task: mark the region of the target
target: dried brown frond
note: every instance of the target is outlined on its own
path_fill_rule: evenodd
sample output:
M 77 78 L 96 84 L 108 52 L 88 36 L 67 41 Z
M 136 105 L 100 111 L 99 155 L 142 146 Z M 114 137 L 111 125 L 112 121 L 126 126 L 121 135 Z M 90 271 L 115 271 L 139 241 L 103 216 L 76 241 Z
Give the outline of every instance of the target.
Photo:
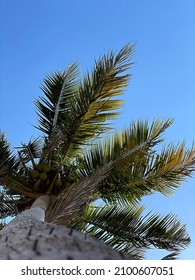
M 97 192 L 99 183 L 106 178 L 108 174 L 112 167 L 112 162 L 111 162 L 96 171 L 90 176 L 81 180 L 80 182 L 74 184 L 67 190 L 62 193 L 56 198 L 54 199 L 46 213 L 46 221 L 49 222 L 66 225 L 71 222 L 74 217 L 91 201 L 94 200 L 95 194 Z

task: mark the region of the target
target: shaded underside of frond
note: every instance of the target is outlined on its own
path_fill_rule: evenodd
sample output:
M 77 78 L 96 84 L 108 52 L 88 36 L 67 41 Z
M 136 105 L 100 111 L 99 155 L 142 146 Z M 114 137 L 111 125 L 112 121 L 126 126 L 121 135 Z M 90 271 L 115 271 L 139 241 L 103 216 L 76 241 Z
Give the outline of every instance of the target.
M 5 222 L 0 222 L 0 231 L 4 228 L 5 224 Z
M 5 185 L 6 183 L 6 179 L 8 175 L 13 173 L 13 171 L 17 168 L 16 159 L 12 152 L 10 148 L 10 146 L 5 137 L 4 133 L 0 133 L 0 184 Z
M 161 260 L 176 260 L 178 257 L 179 253 L 178 252 L 175 252 L 171 253 L 162 258 Z
M 120 207 L 116 205 L 109 206 L 109 205 L 101 206 L 89 206 L 80 218 L 75 225 L 75 227 L 107 243 L 115 249 L 128 253 L 132 252 L 133 248 L 150 248 L 154 247 L 167 250 L 176 253 L 185 248 L 190 243 L 190 238 L 186 232 L 185 225 L 182 225 L 180 221 L 172 213 L 162 217 L 157 214 L 150 214 L 143 215 L 143 207 L 136 208 L 128 207 Z
M 2 188 L 0 192 L 0 219 L 4 219 L 8 217 L 17 215 L 20 211 L 24 210 L 27 205 L 29 206 L 31 204 L 28 204 L 29 200 L 25 198 L 25 197 L 14 192 L 13 190 Z
M 14 207 L 16 206 L 9 203 L 5 202 L 7 203 L 4 203 L 0 201 L 0 219 L 4 219 L 8 217 L 9 216 L 13 216 L 13 215 L 15 216 L 18 211 L 16 207 Z
M 47 135 L 50 136 L 56 127 L 61 127 L 62 122 L 65 126 L 67 120 L 66 116 L 70 111 L 72 106 L 73 98 L 78 89 L 78 76 L 79 72 L 77 63 L 72 63 L 66 70 L 62 72 L 57 72 L 52 75 L 48 75 L 44 80 L 44 84 L 41 87 L 42 92 L 43 90 L 44 95 L 35 100 L 35 105 L 36 105 L 39 124 L 38 128 Z
M 35 138 L 37 139 L 32 139 L 26 144 L 22 143 L 21 147 L 16 147 L 18 152 L 18 165 L 19 163 L 18 169 L 20 169 L 20 173 L 25 173 L 26 171 L 26 166 L 30 161 L 30 163 L 33 167 L 35 165 L 35 161 L 36 159 L 40 159 L 42 155 L 43 141 L 41 138 Z

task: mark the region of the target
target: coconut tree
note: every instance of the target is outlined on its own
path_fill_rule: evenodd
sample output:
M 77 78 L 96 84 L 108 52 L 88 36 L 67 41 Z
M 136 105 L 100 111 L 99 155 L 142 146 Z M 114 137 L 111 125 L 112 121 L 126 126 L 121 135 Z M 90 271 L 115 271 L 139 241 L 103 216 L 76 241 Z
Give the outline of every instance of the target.
M 35 100 L 38 123 L 36 127 L 40 132 L 40 137 L 29 141 L 12 150 L 2 131 L 0 135 L 0 181 L 1 189 L 0 211 L 1 219 L 11 216 L 16 217 L 0 231 L 0 258 L 5 259 L 132 259 L 142 259 L 146 249 L 153 247 L 170 251 L 166 259 L 173 258 L 190 243 L 190 239 L 183 224 L 172 214 L 161 216 L 156 213 L 145 214 L 144 207 L 140 204 L 142 197 L 158 192 L 168 196 L 195 170 L 195 150 L 186 148 L 184 143 L 176 145 L 171 144 L 160 149 L 158 145 L 163 141 L 163 133 L 172 123 L 172 119 L 155 119 L 150 125 L 147 120 L 132 122 L 125 130 L 114 130 L 112 121 L 119 115 L 122 104 L 120 97 L 124 92 L 131 75 L 127 72 L 132 66 L 131 58 L 134 50 L 134 45 L 126 45 L 117 53 L 111 51 L 96 60 L 94 69 L 81 77 L 77 63 L 70 64 L 65 71 L 59 72 L 46 76 L 41 87 L 42 95 Z

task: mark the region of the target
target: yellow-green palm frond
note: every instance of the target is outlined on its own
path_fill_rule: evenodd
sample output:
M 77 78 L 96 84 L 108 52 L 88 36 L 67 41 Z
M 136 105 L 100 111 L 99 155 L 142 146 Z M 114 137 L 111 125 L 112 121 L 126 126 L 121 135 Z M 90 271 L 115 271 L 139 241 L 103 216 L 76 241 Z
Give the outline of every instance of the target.
M 148 156 L 148 153 L 153 154 L 155 149 L 151 149 L 158 144 L 163 141 L 162 136 L 164 132 L 172 123 L 171 119 L 164 120 L 160 119 L 157 119 L 152 122 L 151 126 L 149 126 L 148 121 L 142 121 L 132 122 L 128 128 L 122 131 L 118 131 L 114 134 L 109 135 L 106 139 L 98 141 L 92 145 L 90 149 L 86 153 L 86 154 L 81 160 L 81 166 L 78 171 L 81 176 L 85 176 L 91 173 L 95 169 L 113 160 L 115 169 L 119 168 L 120 169 L 125 168 L 127 161 L 133 165 L 136 159 L 140 160 L 140 157 L 143 161 L 143 159 Z
M 103 193 L 108 194 L 111 198 L 110 192 L 114 191 L 113 192 L 113 197 L 117 198 L 121 193 L 124 196 L 132 196 L 132 198 L 138 199 L 145 195 L 150 194 L 156 191 L 168 196 L 172 193 L 174 189 L 178 188 L 188 175 L 189 177 L 195 169 L 195 149 L 186 150 L 184 144 L 182 144 L 177 146 L 171 145 L 166 148 L 165 147 L 161 153 L 148 154 L 148 156 L 140 158 L 139 156 L 133 159 L 134 163 L 132 165 L 132 161 L 128 159 L 126 161 L 126 166 L 124 165 L 115 169 L 113 167 L 113 172 L 109 176 L 106 181 L 106 183 L 102 183 Z M 100 187 L 100 193 L 101 191 L 101 185 Z
M 139 165 L 130 166 L 128 173 L 130 174 L 129 177 L 124 172 L 124 180 L 123 189 L 129 189 L 129 191 L 136 194 L 136 189 L 138 194 L 143 191 L 143 195 L 152 193 L 153 191 L 157 191 L 163 194 L 168 196 L 172 193 L 174 189 L 179 187 L 186 177 L 191 175 L 194 170 L 195 172 L 195 150 L 193 147 L 187 151 L 184 144 L 181 144 L 176 146 L 170 145 L 163 149 L 162 153 L 157 153 L 148 156 L 145 160 L 141 161 Z M 117 180 L 123 181 L 123 176 L 121 173 L 120 179 Z M 127 176 L 129 180 L 127 180 Z
M 183 144 L 177 146 L 171 145 L 165 148 L 159 153 L 155 150 L 155 146 L 162 141 L 162 134 L 172 122 L 170 119 L 164 121 L 156 120 L 152 123 L 150 128 L 147 122 L 142 122 L 132 123 L 129 129 L 117 133 L 104 141 L 98 142 L 88 151 L 86 155 L 78 160 L 78 175 L 81 177 L 89 175 L 93 171 L 98 169 L 105 164 L 111 161 L 113 162 L 113 167 L 108 177 L 100 183 L 99 187 L 100 195 L 103 199 L 115 200 L 120 199 L 132 202 L 140 199 L 144 195 L 150 194 L 155 191 L 161 192 L 165 195 L 171 194 L 172 190 L 180 186 L 180 183 L 195 170 L 195 148 L 187 150 Z
M 122 74 L 131 67 L 130 58 L 133 51 L 133 46 L 125 45 L 116 56 L 113 52 L 110 52 L 99 59 L 96 63 L 93 71 L 85 76 L 81 82 L 77 94 L 74 99 L 73 109 L 69 115 L 69 123 L 64 125 L 64 133 L 68 141 L 63 150 L 67 157 L 74 157 L 77 150 L 107 130 L 110 126 L 108 121 L 115 118 L 119 115 L 118 109 L 120 109 L 122 102 L 120 99 L 116 99 L 115 97 L 123 94 L 125 87 L 127 86 L 130 74 Z

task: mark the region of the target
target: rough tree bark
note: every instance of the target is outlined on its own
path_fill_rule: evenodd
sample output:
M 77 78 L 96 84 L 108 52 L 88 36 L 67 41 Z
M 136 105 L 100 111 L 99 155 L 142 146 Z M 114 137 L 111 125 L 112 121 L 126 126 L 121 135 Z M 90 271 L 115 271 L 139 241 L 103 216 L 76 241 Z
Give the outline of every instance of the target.
M 35 201 L 35 202 L 30 209 L 26 210 L 20 214 L 7 225 L 4 229 L 0 231 L 0 259 L 24 260 L 35 259 L 33 260 L 42 259 L 58 259 L 69 260 L 73 259 L 77 260 L 82 259 L 100 259 L 104 260 L 109 259 L 134 259 L 126 254 L 118 252 L 102 242 L 87 235 L 66 227 L 50 223 L 45 222 L 45 212 L 49 203 L 49 197 L 44 196 Z

